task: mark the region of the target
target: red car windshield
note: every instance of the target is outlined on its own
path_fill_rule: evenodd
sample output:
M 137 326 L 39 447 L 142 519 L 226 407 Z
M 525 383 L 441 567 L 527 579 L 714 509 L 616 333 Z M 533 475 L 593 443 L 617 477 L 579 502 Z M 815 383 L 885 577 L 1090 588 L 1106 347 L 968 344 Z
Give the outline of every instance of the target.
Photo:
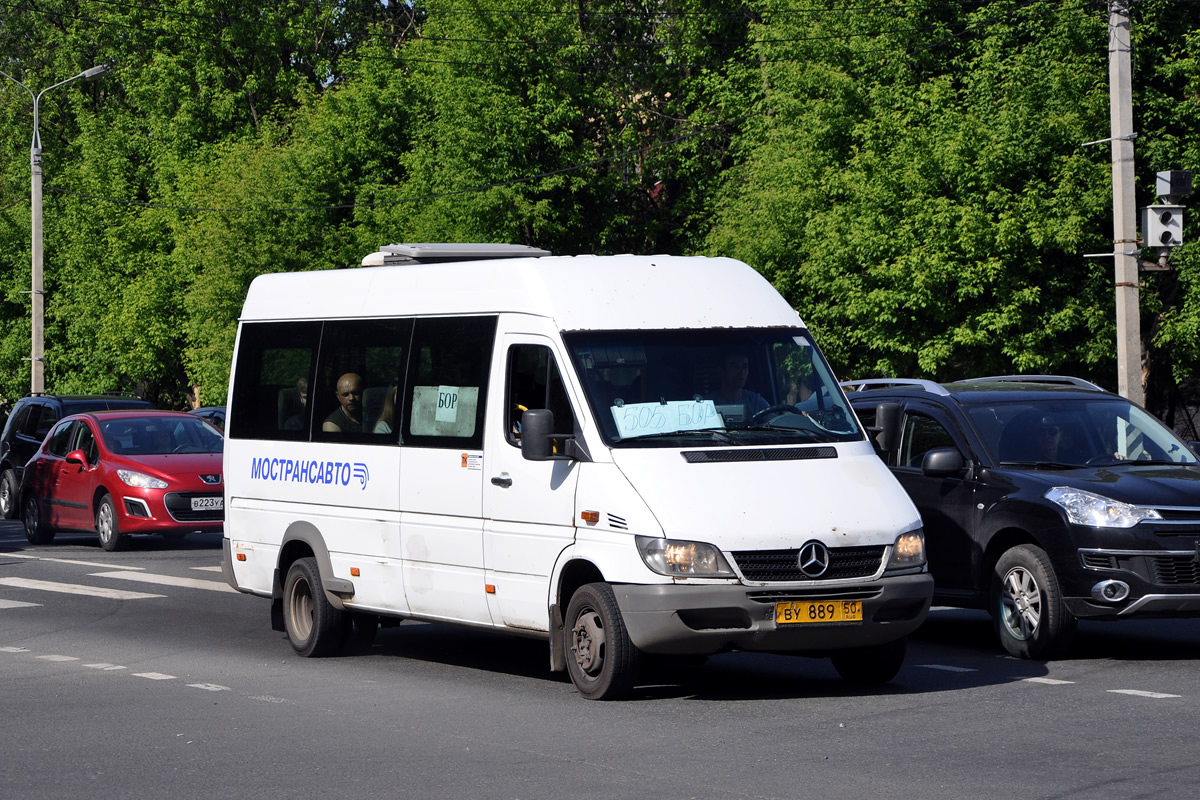
M 108 450 L 120 455 L 146 455 L 180 453 L 218 453 L 223 451 L 223 438 L 220 433 L 198 418 L 190 417 L 162 416 L 124 417 L 100 421 L 101 435 Z

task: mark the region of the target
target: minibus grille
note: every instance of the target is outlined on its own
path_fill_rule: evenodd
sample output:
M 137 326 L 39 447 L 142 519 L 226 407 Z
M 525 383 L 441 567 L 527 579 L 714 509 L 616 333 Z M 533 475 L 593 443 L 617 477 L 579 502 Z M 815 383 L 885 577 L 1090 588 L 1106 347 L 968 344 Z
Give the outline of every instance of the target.
M 818 578 L 812 578 L 802 572 L 799 565 L 799 549 L 748 551 L 733 551 L 732 555 L 738 568 L 746 580 L 766 582 L 800 582 L 816 580 L 833 580 L 870 577 L 879 572 L 886 549 L 885 545 L 829 548 L 829 568 Z

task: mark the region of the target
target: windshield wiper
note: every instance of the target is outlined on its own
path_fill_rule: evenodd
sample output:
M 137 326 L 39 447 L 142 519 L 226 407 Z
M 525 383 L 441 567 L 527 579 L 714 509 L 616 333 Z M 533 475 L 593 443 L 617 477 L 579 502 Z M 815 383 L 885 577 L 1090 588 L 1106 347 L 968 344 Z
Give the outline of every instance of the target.
M 733 444 L 739 443 L 737 439 L 730 435 L 726 430 L 718 428 L 709 428 L 707 429 L 693 429 L 662 432 L 625 437 L 621 441 L 633 441 L 657 439 L 690 437 L 701 436 Z
M 1046 461 L 1003 461 L 999 462 L 999 467 L 1027 468 L 1057 470 L 1076 469 L 1083 468 L 1085 465 Z
M 810 428 L 798 428 L 766 424 L 759 424 L 757 425 L 741 425 L 729 426 L 728 430 L 735 432 L 756 431 L 764 431 L 778 433 L 792 434 L 805 437 L 811 439 L 822 440 L 826 439 L 821 432 Z

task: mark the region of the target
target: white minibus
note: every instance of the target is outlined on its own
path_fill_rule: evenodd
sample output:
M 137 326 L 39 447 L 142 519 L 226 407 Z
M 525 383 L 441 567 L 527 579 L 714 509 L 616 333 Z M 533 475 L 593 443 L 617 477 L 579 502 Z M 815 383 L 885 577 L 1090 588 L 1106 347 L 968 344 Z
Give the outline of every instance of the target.
M 550 669 L 567 671 L 579 694 L 591 699 L 619 698 L 635 687 L 643 655 L 698 657 L 737 650 L 830 657 L 841 677 L 856 683 L 889 682 L 903 665 L 906 638 L 928 613 L 932 592 L 919 513 L 878 456 L 802 320 L 764 278 L 742 262 L 724 258 L 625 255 L 558 257 L 517 245 L 390 245 L 366 257 L 361 268 L 259 276 L 249 287 L 236 338 L 226 429 L 224 575 L 234 589 L 271 599 L 271 620 L 301 656 L 332 655 L 353 639 L 371 641 L 379 626 L 412 620 L 496 629 L 548 641 Z

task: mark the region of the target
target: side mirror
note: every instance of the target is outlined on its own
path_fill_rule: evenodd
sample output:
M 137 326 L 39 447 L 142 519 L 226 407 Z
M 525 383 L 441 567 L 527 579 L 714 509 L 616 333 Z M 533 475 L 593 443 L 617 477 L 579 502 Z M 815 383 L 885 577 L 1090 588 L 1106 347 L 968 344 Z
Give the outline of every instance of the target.
M 951 477 L 961 475 L 965 467 L 965 462 L 963 456 L 955 447 L 942 447 L 928 450 L 923 457 L 921 467 L 923 474 L 932 477 Z
M 65 459 L 66 463 L 79 464 L 81 467 L 87 464 L 87 457 L 85 453 L 82 449 L 77 449 L 66 454 Z
M 530 409 L 523 412 L 521 419 L 521 447 L 522 455 L 526 460 L 537 461 L 550 460 L 553 455 L 552 440 L 554 425 L 554 413 L 548 409 Z
M 883 452 L 888 453 L 896 449 L 899 445 L 903 415 L 903 406 L 898 403 L 881 403 L 876 408 L 876 426 L 870 430 L 877 433 L 875 440 L 877 448 Z

